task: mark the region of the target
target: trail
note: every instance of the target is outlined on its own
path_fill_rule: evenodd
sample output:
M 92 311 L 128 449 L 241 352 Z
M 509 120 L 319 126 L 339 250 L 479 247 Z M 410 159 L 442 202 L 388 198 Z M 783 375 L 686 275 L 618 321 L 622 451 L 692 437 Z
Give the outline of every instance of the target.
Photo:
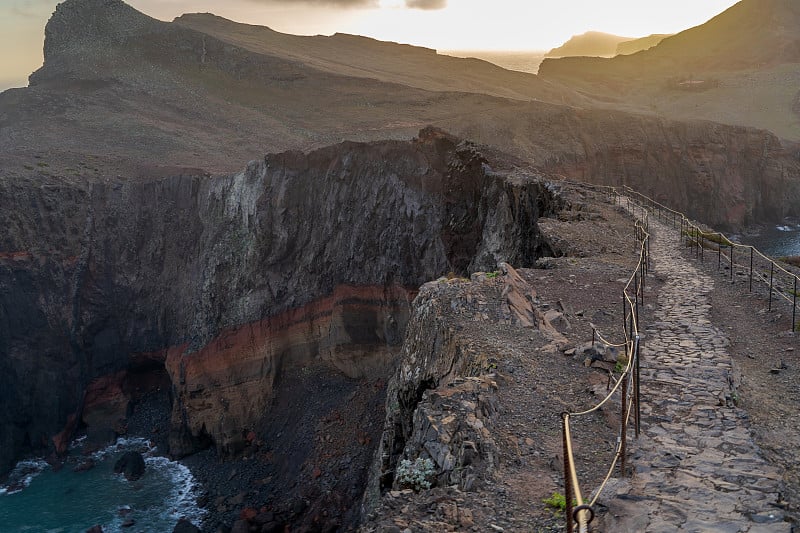
M 606 502 L 609 508 L 601 529 L 608 532 L 711 532 L 730 533 L 791 532 L 778 505 L 782 484 L 782 471 L 766 462 L 751 435 L 747 413 L 736 406 L 732 361 L 727 349 L 729 340 L 710 320 L 709 294 L 715 281 L 681 256 L 679 237 L 676 231 L 651 219 L 652 239 L 650 252 L 655 274 L 665 281 L 659 292 L 654 323 L 646 326 L 642 359 L 642 432 L 633 447 L 632 462 L 636 471 L 631 479 L 621 484 L 615 497 Z

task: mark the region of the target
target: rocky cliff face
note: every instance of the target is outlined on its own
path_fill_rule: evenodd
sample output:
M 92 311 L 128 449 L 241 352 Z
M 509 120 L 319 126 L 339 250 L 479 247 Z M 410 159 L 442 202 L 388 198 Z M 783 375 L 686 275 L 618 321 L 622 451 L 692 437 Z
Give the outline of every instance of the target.
M 542 154 L 536 162 L 546 170 L 575 180 L 612 185 L 627 185 L 703 222 L 722 229 L 737 229 L 750 224 L 781 221 L 785 216 L 797 216 L 800 193 L 800 151 L 796 145 L 782 142 L 768 131 L 696 121 L 682 122 L 601 111 L 567 110 L 548 116 L 544 124 L 559 124 L 549 139 L 542 139 Z
M 530 265 L 543 245 L 535 225 L 541 210 L 553 204 L 551 195 L 541 183 L 492 171 L 485 157 L 473 146 L 435 130 L 425 130 L 414 142 L 347 143 L 306 154 L 295 152 L 267 156 L 237 175 L 218 177 L 187 175 L 134 182 L 112 181 L 78 185 L 54 177 L 43 182 L 2 182 L 3 225 L 7 228 L 0 251 L 0 351 L 2 391 L 0 466 L 6 470 L 21 451 L 39 448 L 67 426 L 55 443 L 62 447 L 75 425 L 100 420 L 112 425 L 125 415 L 126 374 L 136 369 L 166 367 L 172 382 L 173 406 L 171 453 L 182 456 L 210 444 L 234 453 L 268 406 L 282 368 L 324 359 L 349 376 L 367 376 L 384 367 L 402 342 L 412 300 L 420 283 L 447 273 L 494 268 L 501 259 Z

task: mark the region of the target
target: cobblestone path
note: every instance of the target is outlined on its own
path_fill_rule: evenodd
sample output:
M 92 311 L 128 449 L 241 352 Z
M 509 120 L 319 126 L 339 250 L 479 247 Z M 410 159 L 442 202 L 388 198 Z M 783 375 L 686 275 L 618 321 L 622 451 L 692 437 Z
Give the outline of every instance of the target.
M 727 352 L 728 341 L 725 335 L 710 322 L 708 295 L 715 281 L 681 256 L 678 232 L 650 219 L 655 235 L 651 247 L 652 269 L 664 282 L 657 299 L 654 324 L 645 324 L 641 373 L 642 403 L 640 440 L 633 442 L 631 463 L 635 469 L 633 477 L 619 486 L 617 496 L 610 499 L 602 530 L 608 532 L 723 532 L 727 533 L 790 532 L 791 528 L 777 503 L 780 498 L 781 472 L 763 459 L 751 436 L 747 414 L 735 406 L 731 358 Z

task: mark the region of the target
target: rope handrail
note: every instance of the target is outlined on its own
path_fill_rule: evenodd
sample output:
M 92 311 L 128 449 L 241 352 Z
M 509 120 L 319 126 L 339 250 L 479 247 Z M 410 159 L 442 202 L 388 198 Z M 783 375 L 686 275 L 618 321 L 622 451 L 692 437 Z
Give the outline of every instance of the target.
M 640 423 L 639 367 L 640 359 L 640 326 L 638 313 L 639 301 L 644 302 L 644 287 L 646 274 L 649 268 L 649 213 L 658 210 L 659 217 L 672 217 L 674 226 L 680 221 L 681 233 L 698 246 L 701 260 L 706 242 L 716 242 L 719 264 L 723 256 L 729 261 L 731 280 L 734 274 L 734 251 L 741 249 L 749 250 L 750 262 L 750 291 L 754 278 L 769 285 L 770 310 L 774 293 L 793 304 L 792 329 L 795 330 L 799 277 L 782 266 L 753 246 L 736 243 L 720 232 L 707 231 L 680 212 L 672 209 L 624 185 L 625 197 L 613 186 L 576 184 L 585 188 L 605 192 L 614 199 L 614 204 L 627 196 L 629 209 L 635 217 L 635 237 L 640 243 L 639 260 L 636 268 L 623 288 L 623 330 L 626 338 L 623 344 L 611 344 L 593 327 L 593 344 L 596 335 L 606 346 L 625 347 L 627 358 L 626 364 L 619 377 L 603 399 L 594 406 L 579 412 L 562 413 L 564 444 L 564 477 L 566 506 L 567 532 L 573 533 L 573 522 L 577 523 L 580 533 L 588 533 L 589 524 L 594 517 L 594 506 L 607 486 L 618 464 L 624 477 L 625 471 L 627 428 L 633 415 L 638 438 Z M 610 466 L 603 480 L 592 493 L 591 500 L 584 502 L 577 474 L 572 439 L 571 420 L 594 413 L 611 401 L 618 391 L 621 395 L 621 410 L 619 434 Z M 775 281 L 775 274 L 789 276 L 791 288 L 782 289 Z M 769 265 L 769 269 L 758 271 L 764 264 Z M 573 494 L 578 505 L 573 509 Z M 729 248 L 729 253 L 724 255 L 723 248 Z M 641 218 L 638 218 L 638 206 L 641 210 Z M 757 260 L 762 266 L 756 267 Z
M 664 213 L 673 214 L 673 224 L 677 225 L 676 219 L 680 219 L 681 234 L 687 236 L 691 245 L 696 245 L 699 250 L 701 261 L 703 257 L 703 250 L 709 242 L 716 244 L 718 256 L 718 269 L 724 256 L 730 266 L 730 275 L 733 280 L 735 262 L 733 258 L 734 250 L 744 250 L 749 251 L 750 260 L 749 275 L 751 293 L 753 279 L 768 286 L 769 298 L 769 310 L 772 309 L 773 294 L 792 305 L 792 331 L 797 328 L 797 306 L 800 295 L 797 288 L 800 283 L 800 276 L 792 272 L 770 257 L 759 250 L 755 246 L 736 243 L 721 232 L 717 231 L 708 231 L 690 219 L 682 212 L 674 210 L 655 200 L 627 186 L 623 186 L 625 193 L 640 200 L 642 209 L 656 209 Z M 764 272 L 759 273 L 755 265 L 758 260 L 765 268 Z M 788 279 L 788 284 L 781 287 L 780 278 Z M 724 248 L 728 248 L 728 253 L 724 253 Z
M 619 463 L 624 475 L 627 435 L 627 426 L 636 405 L 635 423 L 637 437 L 639 433 L 639 322 L 638 313 L 639 301 L 644 296 L 644 280 L 649 264 L 649 229 L 648 213 L 643 210 L 643 220 L 636 218 L 634 226 L 634 236 L 639 243 L 639 257 L 636 268 L 623 288 L 623 329 L 625 337 L 625 343 L 615 345 L 609 342 L 593 327 L 593 342 L 596 335 L 608 346 L 626 347 L 626 363 L 614 385 L 603 399 L 591 407 L 582 411 L 562 413 L 564 460 L 564 476 L 567 523 L 567 533 L 573 533 L 573 521 L 577 523 L 580 533 L 588 532 L 588 527 L 594 516 L 593 507 L 605 489 Z M 572 442 L 571 419 L 586 416 L 597 411 L 612 400 L 617 391 L 621 394 L 621 402 L 620 431 L 609 468 L 602 482 L 594 491 L 590 501 L 584 501 L 577 474 Z M 614 196 L 615 205 L 619 196 L 615 188 L 599 186 Z M 574 510 L 572 499 L 574 495 L 578 505 Z

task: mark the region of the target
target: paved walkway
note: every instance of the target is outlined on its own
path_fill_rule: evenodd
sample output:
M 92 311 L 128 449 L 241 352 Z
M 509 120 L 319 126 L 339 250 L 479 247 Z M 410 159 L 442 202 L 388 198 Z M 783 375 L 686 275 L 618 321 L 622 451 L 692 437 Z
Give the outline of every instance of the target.
M 631 463 L 637 471 L 629 482 L 621 485 L 617 496 L 610 501 L 603 532 L 719 532 L 732 533 L 791 532 L 791 526 L 783 520 L 783 512 L 776 506 L 781 488 L 781 472 L 763 459 L 751 436 L 747 414 L 734 405 L 735 393 L 732 387 L 732 366 L 727 337 L 710 322 L 708 296 L 715 281 L 681 256 L 678 232 L 651 219 L 655 234 L 651 247 L 652 268 L 665 282 L 659 293 L 654 322 L 646 327 L 642 360 L 642 432 L 639 441 L 634 443 Z

